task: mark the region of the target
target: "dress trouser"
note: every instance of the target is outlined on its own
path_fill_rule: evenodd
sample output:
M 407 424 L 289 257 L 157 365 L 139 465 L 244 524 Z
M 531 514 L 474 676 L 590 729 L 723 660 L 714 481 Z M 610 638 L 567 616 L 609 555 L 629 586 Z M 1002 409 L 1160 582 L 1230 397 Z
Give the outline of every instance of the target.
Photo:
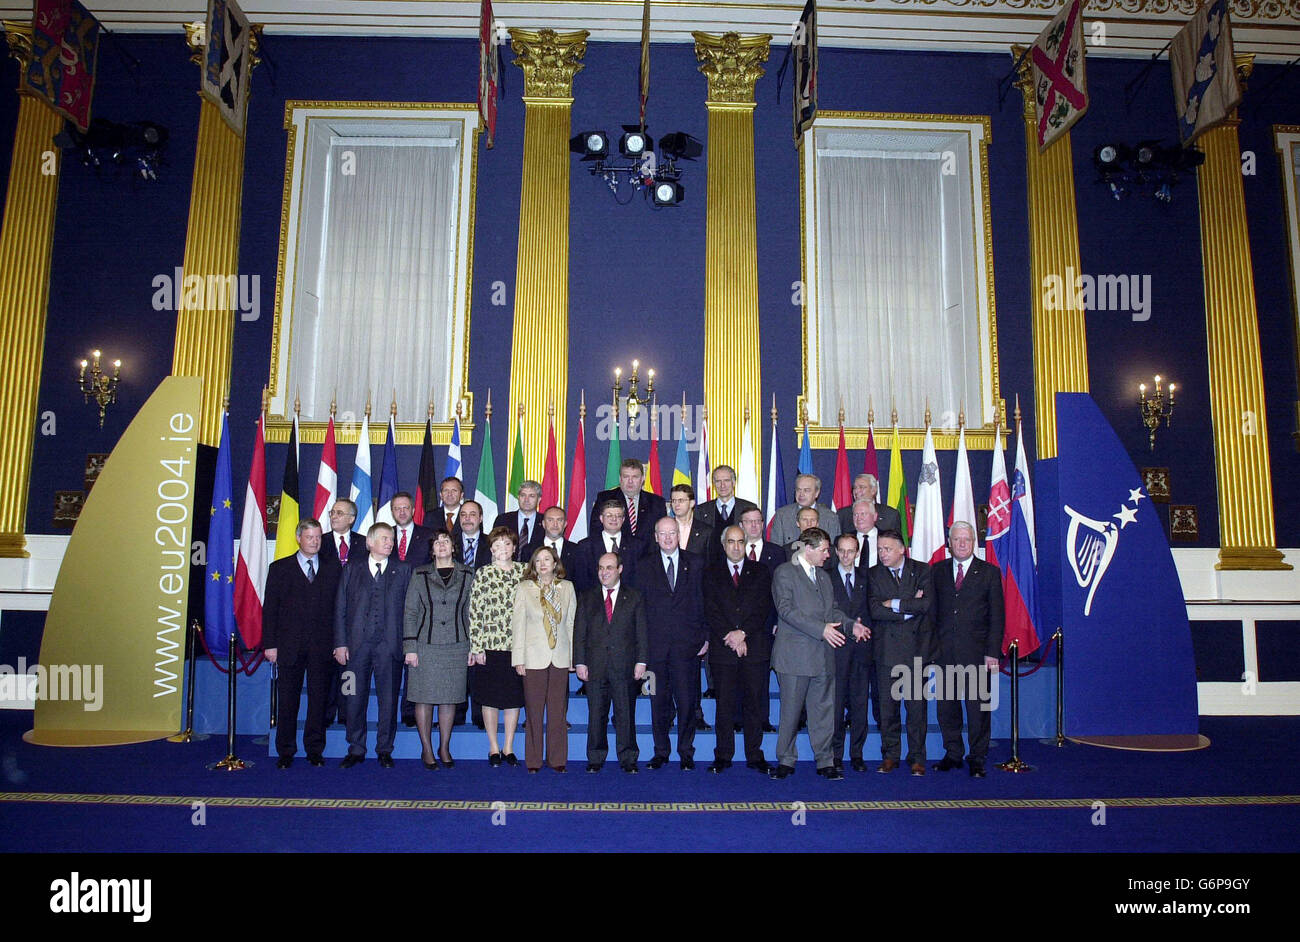
M 763 759 L 762 747 L 763 725 L 768 718 L 770 701 L 768 689 L 770 663 L 768 659 L 758 660 L 748 655 L 741 659 L 728 650 L 725 657 L 710 659 L 716 692 L 715 749 L 714 760 L 732 761 L 735 751 L 735 738 L 734 725 L 728 718 L 735 715 L 739 705 L 743 718 L 745 760 L 751 762 Z
M 328 652 L 302 654 L 295 664 L 277 663 L 277 687 L 278 703 L 276 737 L 277 754 L 282 757 L 292 757 L 296 752 L 298 714 L 305 675 L 307 691 L 307 706 L 303 737 L 303 749 L 309 756 L 322 753 L 325 746 L 326 711 L 330 686 L 335 677 L 330 665 L 335 663 Z
M 523 684 L 527 724 L 525 730 L 525 766 L 530 769 L 540 769 L 544 760 L 553 769 L 567 765 L 567 747 L 568 743 L 567 720 L 568 669 L 549 665 L 545 668 L 525 670 Z
M 899 760 L 901 751 L 901 708 L 906 703 L 907 759 L 908 764 L 924 763 L 926 759 L 927 705 L 926 700 L 913 697 L 918 692 L 923 691 L 925 679 L 913 677 L 916 666 L 915 658 L 922 655 L 917 649 L 916 631 L 910 622 L 886 624 L 873 631 L 874 653 L 879 690 L 881 747 L 882 758 Z M 905 668 L 899 677 L 892 676 L 896 665 Z
M 847 710 L 849 725 L 852 732 L 849 744 L 850 759 L 862 759 L 868 729 L 867 716 L 874 671 L 871 642 L 850 640 L 835 651 L 835 729 L 832 740 L 831 749 L 834 758 L 842 761 L 846 736 L 845 718 Z M 879 704 L 874 702 L 877 726 L 880 722 Z
M 630 671 L 611 669 L 601 674 L 592 673 L 586 684 L 588 708 L 587 762 L 598 766 L 603 764 L 608 753 L 607 730 L 610 707 L 612 700 L 617 752 L 619 764 L 625 768 L 636 764 L 639 757 L 635 726 L 635 704 L 640 682 L 630 678 Z
M 800 715 L 806 706 L 809 737 L 818 769 L 833 765 L 833 758 L 830 747 L 834 729 L 834 674 L 808 676 L 777 672 L 780 691 L 780 714 L 777 745 L 778 763 L 792 768 L 796 765 L 798 752 L 796 742 Z
M 365 756 L 367 729 L 366 717 L 372 674 L 377 698 L 377 734 L 375 752 L 380 755 L 392 753 L 397 723 L 397 702 L 402 673 L 402 663 L 397 652 L 387 645 L 375 646 L 364 642 L 354 650 L 350 649 L 350 658 L 344 669 L 344 683 L 347 684 L 349 671 L 353 673 L 354 692 L 347 697 L 347 737 L 350 755 Z
M 696 710 L 700 702 L 700 673 L 699 658 L 691 654 L 674 656 L 670 654 L 668 659 L 651 663 L 649 668 L 655 675 L 655 691 L 651 698 L 654 753 L 656 757 L 668 758 L 671 748 L 669 733 L 675 705 L 677 722 L 677 750 L 679 758 L 694 758 L 695 720 Z
M 946 677 L 960 677 L 959 684 L 964 685 L 965 689 L 952 690 L 942 687 L 946 696 L 936 699 L 936 713 L 943 739 L 946 757 L 960 761 L 963 757 L 962 724 L 962 705 L 965 704 L 967 730 L 970 744 L 969 758 L 973 761 L 982 763 L 986 760 L 990 741 L 990 712 L 980 707 L 989 705 L 979 700 L 979 678 L 984 669 L 981 661 L 972 672 L 970 665 L 960 668 L 961 674 L 948 665 L 941 667 Z M 963 693 L 976 695 L 958 699 L 955 694 Z

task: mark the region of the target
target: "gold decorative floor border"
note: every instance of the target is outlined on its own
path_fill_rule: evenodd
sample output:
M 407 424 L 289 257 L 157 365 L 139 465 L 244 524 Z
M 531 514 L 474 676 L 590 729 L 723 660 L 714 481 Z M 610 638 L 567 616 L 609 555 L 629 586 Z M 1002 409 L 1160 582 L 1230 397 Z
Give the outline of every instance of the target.
M 789 812 L 797 801 L 719 802 L 575 802 L 417 799 L 350 799 L 175 795 L 84 794 L 39 792 L 0 792 L 0 803 L 14 803 L 190 806 L 196 801 L 212 807 L 258 809 L 456 811 L 506 811 L 632 813 L 682 813 Z M 1027 799 L 887 800 L 875 801 L 798 801 L 799 810 L 852 812 L 879 811 L 984 810 L 1049 810 L 1090 807 L 1099 800 L 1109 808 L 1138 808 L 1300 805 L 1300 795 L 1248 795 L 1244 796 L 1189 796 L 1110 798 L 1096 797 Z

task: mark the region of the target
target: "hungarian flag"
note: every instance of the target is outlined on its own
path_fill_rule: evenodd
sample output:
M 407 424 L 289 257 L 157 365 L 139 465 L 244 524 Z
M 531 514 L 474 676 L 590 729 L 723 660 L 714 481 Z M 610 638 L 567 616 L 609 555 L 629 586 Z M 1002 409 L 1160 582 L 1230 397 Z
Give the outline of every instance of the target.
M 585 417 L 580 416 L 579 420 L 573 467 L 570 477 L 570 485 L 566 509 L 567 521 L 565 538 L 576 542 L 586 538 L 588 531 L 588 510 L 586 488 Z
M 357 514 L 352 530 L 365 535 L 371 525 L 375 522 L 374 513 L 372 483 L 370 471 L 371 465 L 370 445 L 368 424 L 369 416 L 368 410 L 363 416 L 363 421 L 357 442 L 353 473 L 350 489 L 350 500 L 356 505 Z
M 1038 146 L 1040 153 L 1069 130 L 1086 112 L 1088 105 L 1085 69 L 1085 53 L 1082 29 L 1081 0 L 1069 0 L 1037 37 L 1029 53 L 1035 92 Z
M 300 518 L 299 489 L 299 450 L 298 417 L 296 412 L 293 419 L 289 446 L 287 450 L 278 518 L 275 551 L 276 560 L 292 555 L 298 551 L 296 539 L 296 529 Z
M 504 508 L 505 512 L 510 512 L 518 509 L 518 496 L 522 483 L 525 479 L 524 464 L 524 455 L 522 445 L 522 415 L 517 421 L 507 489 Z
M 325 521 L 329 510 L 337 498 L 337 463 L 334 418 L 332 413 L 329 418 L 318 472 L 318 476 L 313 506 L 313 517 L 319 521 Z M 326 523 L 322 528 L 328 532 L 329 527 Z
M 841 420 L 839 428 L 839 441 L 836 462 L 832 501 L 832 509 L 837 510 L 851 506 L 853 502 L 852 491 L 852 485 L 850 479 L 844 427 Z
M 33 10 L 31 29 L 31 49 L 26 66 L 20 75 L 20 84 L 44 100 L 58 113 L 72 122 L 83 132 L 88 131 L 97 63 L 97 51 L 100 25 L 93 15 L 77 0 L 36 0 Z
M 750 417 L 747 408 L 743 424 L 739 467 L 737 473 L 736 496 L 757 504 L 761 495 L 752 437 Z
M 488 409 L 485 416 L 480 461 L 475 484 L 474 500 L 482 507 L 483 517 L 491 525 L 498 515 L 497 492 L 490 428 L 490 394 L 489 392 Z
M 204 603 L 205 607 L 204 637 L 209 652 L 216 658 L 222 658 L 229 649 L 230 639 L 236 628 L 234 613 L 234 594 L 233 590 L 235 562 L 233 534 L 232 483 L 228 414 L 224 414 L 217 458 L 207 544 Z
M 1197 10 L 1189 23 L 1171 40 L 1170 59 L 1180 138 L 1186 147 L 1204 132 L 1225 121 L 1240 102 L 1242 94 L 1236 71 L 1227 0 L 1215 0 Z
M 661 480 L 661 472 L 658 447 L 659 441 L 657 418 L 657 410 L 652 402 L 651 409 L 651 440 L 646 479 L 646 489 L 653 493 L 664 496 Z
M 960 429 L 953 502 L 948 519 L 948 526 L 960 521 L 970 524 L 972 528 L 976 527 L 975 507 L 963 424 Z M 980 558 L 984 558 L 983 550 L 978 546 L 978 536 L 976 535 L 974 554 Z M 950 555 L 945 548 L 945 558 Z
M 497 36 L 495 26 L 491 0 L 482 0 L 480 18 L 480 74 L 478 108 L 481 121 L 487 132 L 486 147 L 490 149 L 494 146 L 494 139 L 500 78 Z
M 787 495 L 779 442 L 779 434 L 775 412 L 775 398 L 774 396 L 769 465 L 765 534 L 770 537 L 771 527 L 778 509 L 787 503 Z
M 711 473 L 708 446 L 708 434 L 707 417 L 702 417 L 698 442 L 698 453 L 695 490 L 698 503 L 713 499 L 711 481 Z
M 927 423 L 920 474 L 918 479 L 915 524 L 911 536 L 910 555 L 913 559 L 933 565 L 944 557 L 944 542 L 941 485 L 931 427 Z
M 912 511 L 908 496 L 902 465 L 899 430 L 896 424 L 893 430 L 893 439 L 890 458 L 889 484 L 887 501 L 888 505 L 898 511 L 905 546 L 909 546 L 912 520 Z
M 643 7 L 641 39 L 640 74 L 640 130 L 644 134 L 646 123 L 646 109 L 648 97 L 650 78 L 650 0 L 644 0 Z
M 395 441 L 395 415 L 390 413 L 381 471 L 378 507 L 375 521 L 395 525 L 395 519 L 392 513 L 391 503 L 399 488 Z
M 544 513 L 546 509 L 559 504 L 559 475 L 557 453 L 557 444 L 553 416 L 549 423 L 548 444 L 544 464 L 539 512 Z
M 431 414 L 426 419 L 426 427 L 422 448 L 417 480 L 413 513 L 413 522 L 417 525 L 423 525 L 427 508 L 431 509 L 437 506 L 438 482 L 436 478 L 435 461 L 432 441 Z
M 1010 523 L 1002 559 L 1006 618 L 1002 653 L 1007 653 L 1012 642 L 1017 642 L 1019 657 L 1025 658 L 1039 648 L 1040 640 L 1035 626 L 1042 620 L 1039 612 L 1032 493 L 1021 425 L 1017 420 L 1017 458 L 1010 489 Z
M 260 646 L 262 637 L 262 615 L 267 568 L 266 547 L 266 476 L 263 415 L 259 415 L 243 511 L 234 586 L 234 611 L 240 634 L 246 648 L 254 649 Z M 331 417 L 328 442 L 332 455 L 333 443 L 333 426 Z

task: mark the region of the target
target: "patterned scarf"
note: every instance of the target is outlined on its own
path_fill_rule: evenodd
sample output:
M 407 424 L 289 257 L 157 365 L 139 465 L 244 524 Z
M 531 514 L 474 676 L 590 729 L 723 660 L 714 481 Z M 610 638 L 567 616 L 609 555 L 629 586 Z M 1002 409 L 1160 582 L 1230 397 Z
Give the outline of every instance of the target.
M 552 650 L 556 647 L 560 615 L 557 583 L 553 582 L 547 585 L 539 585 L 545 626 L 549 646 Z

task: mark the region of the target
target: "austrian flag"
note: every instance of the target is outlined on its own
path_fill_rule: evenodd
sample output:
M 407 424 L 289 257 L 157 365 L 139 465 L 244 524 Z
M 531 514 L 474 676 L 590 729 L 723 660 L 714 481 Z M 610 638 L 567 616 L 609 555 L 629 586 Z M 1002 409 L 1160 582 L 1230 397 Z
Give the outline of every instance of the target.
M 1029 51 L 1035 91 L 1038 145 L 1041 152 L 1069 130 L 1088 108 L 1085 69 L 1085 54 L 1082 27 L 1081 0 L 1070 0 L 1039 35 Z

